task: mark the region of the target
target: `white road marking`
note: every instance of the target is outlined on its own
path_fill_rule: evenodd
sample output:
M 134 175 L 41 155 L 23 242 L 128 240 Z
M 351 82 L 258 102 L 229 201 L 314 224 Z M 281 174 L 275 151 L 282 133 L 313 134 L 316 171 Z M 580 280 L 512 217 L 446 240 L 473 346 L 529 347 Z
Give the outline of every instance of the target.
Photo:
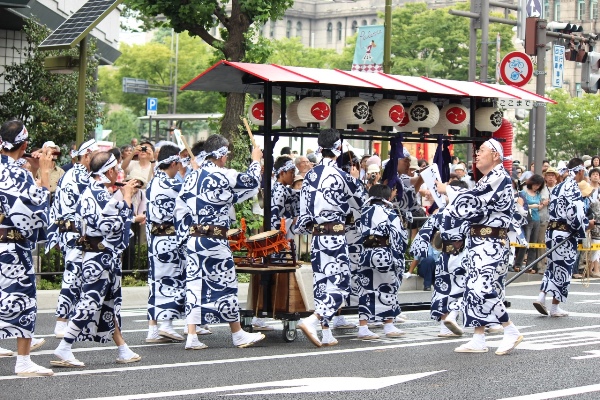
M 550 337 L 544 336 L 537 338 L 529 338 L 521 343 L 518 348 L 525 350 L 532 350 L 536 351 L 551 350 L 563 348 L 600 344 L 600 332 L 594 331 L 580 331 L 576 332 L 570 332 L 559 334 L 555 334 Z M 498 347 L 502 341 L 488 341 L 486 344 L 490 347 Z
M 595 384 L 593 385 L 583 386 L 577 387 L 533 394 L 513 397 L 498 399 L 499 400 L 541 400 L 557 398 L 568 396 L 574 396 L 579 395 L 585 393 L 589 393 L 593 392 L 600 391 L 600 384 Z
M 589 351 L 584 351 L 584 353 L 590 353 L 590 354 L 585 356 L 581 356 L 571 357 L 571 359 L 578 360 L 583 359 L 596 358 L 600 358 L 600 350 L 593 350 Z
M 445 371 L 435 371 L 431 372 L 376 378 L 350 377 L 332 377 L 304 378 L 279 381 L 217 387 L 165 392 L 131 395 L 85 399 L 86 400 L 119 400 L 159 398 L 194 395 L 205 393 L 213 393 L 234 391 L 272 387 L 281 387 L 281 389 L 274 389 L 250 392 L 236 393 L 229 395 L 240 396 L 259 394 L 292 393 L 317 393 L 351 391 L 364 390 L 377 390 L 386 387 L 395 385 L 409 381 L 418 379 Z

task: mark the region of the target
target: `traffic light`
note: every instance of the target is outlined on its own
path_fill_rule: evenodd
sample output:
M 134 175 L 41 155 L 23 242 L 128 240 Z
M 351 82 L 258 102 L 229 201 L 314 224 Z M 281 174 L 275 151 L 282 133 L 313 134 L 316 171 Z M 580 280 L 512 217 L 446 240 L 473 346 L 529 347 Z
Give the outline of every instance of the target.
M 575 34 L 583 32 L 583 26 L 574 24 L 552 21 L 547 24 L 547 29 L 551 31 L 556 32 L 568 34 Z
M 582 64 L 581 83 L 582 90 L 583 90 L 587 93 L 596 93 L 600 88 L 600 53 L 591 51 L 588 54 L 587 60 Z

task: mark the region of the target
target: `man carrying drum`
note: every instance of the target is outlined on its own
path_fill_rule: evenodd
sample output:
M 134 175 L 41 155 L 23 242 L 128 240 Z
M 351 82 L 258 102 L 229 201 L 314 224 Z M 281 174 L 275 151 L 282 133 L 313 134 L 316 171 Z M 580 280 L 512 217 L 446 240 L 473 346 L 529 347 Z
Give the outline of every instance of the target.
M 234 216 L 233 205 L 250 198 L 256 194 L 260 184 L 260 162 L 262 151 L 256 146 L 252 152 L 252 162 L 244 174 L 225 167 L 229 152 L 227 139 L 220 135 L 212 135 L 206 141 L 203 148 L 207 155 L 198 169 L 190 173 L 186 178 L 181 191 L 176 200 L 175 220 L 178 243 L 184 246 L 187 254 L 186 277 L 186 322 L 188 326 L 188 335 L 185 348 L 189 350 L 199 350 L 208 347 L 199 341 L 196 332 L 196 325 L 229 322 L 234 346 L 242 348 L 250 346 L 266 337 L 261 333 L 249 333 L 242 330 L 239 317 L 238 284 L 232 253 L 226 235 Z
M 323 157 L 320 163 L 306 174 L 300 197 L 300 213 L 296 225 L 299 232 L 312 232 L 311 262 L 313 270 L 313 286 L 315 305 L 315 313 L 301 322 L 298 326 L 315 346 L 332 346 L 338 343 L 329 329 L 329 322 L 346 300 L 349 294 L 351 274 L 344 222 L 352 209 L 360 209 L 362 205 L 360 193 L 364 190 L 358 179 L 337 167 L 336 160 L 341 154 L 342 143 L 339 132 L 334 129 L 325 129 L 320 132 L 318 139 L 319 149 Z M 322 341 L 318 339 L 316 325 L 320 322 L 323 329 Z

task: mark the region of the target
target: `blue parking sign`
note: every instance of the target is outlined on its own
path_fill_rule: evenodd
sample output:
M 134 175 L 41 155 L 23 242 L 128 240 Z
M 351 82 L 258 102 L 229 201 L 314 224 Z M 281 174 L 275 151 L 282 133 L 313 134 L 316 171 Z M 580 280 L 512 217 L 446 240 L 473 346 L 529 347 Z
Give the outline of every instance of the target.
M 156 98 L 147 98 L 147 111 L 146 115 L 157 115 L 158 99 Z

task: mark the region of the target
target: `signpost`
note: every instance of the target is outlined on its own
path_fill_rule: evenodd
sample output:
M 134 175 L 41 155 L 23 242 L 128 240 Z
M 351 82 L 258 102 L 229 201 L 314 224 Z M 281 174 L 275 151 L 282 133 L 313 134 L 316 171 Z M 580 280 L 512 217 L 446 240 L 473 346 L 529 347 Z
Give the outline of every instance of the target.
M 533 64 L 528 55 L 522 52 L 510 52 L 502 60 L 500 64 L 500 74 L 504 82 L 509 85 L 520 87 L 526 85 L 533 75 Z
M 153 115 L 157 115 L 158 99 L 156 98 L 147 98 L 147 102 L 146 115 L 149 116 Z
M 554 45 L 553 52 L 553 59 L 552 66 L 553 64 L 552 75 L 552 87 L 558 88 L 562 88 L 563 84 L 564 61 L 565 51 L 565 46 L 559 45 Z

